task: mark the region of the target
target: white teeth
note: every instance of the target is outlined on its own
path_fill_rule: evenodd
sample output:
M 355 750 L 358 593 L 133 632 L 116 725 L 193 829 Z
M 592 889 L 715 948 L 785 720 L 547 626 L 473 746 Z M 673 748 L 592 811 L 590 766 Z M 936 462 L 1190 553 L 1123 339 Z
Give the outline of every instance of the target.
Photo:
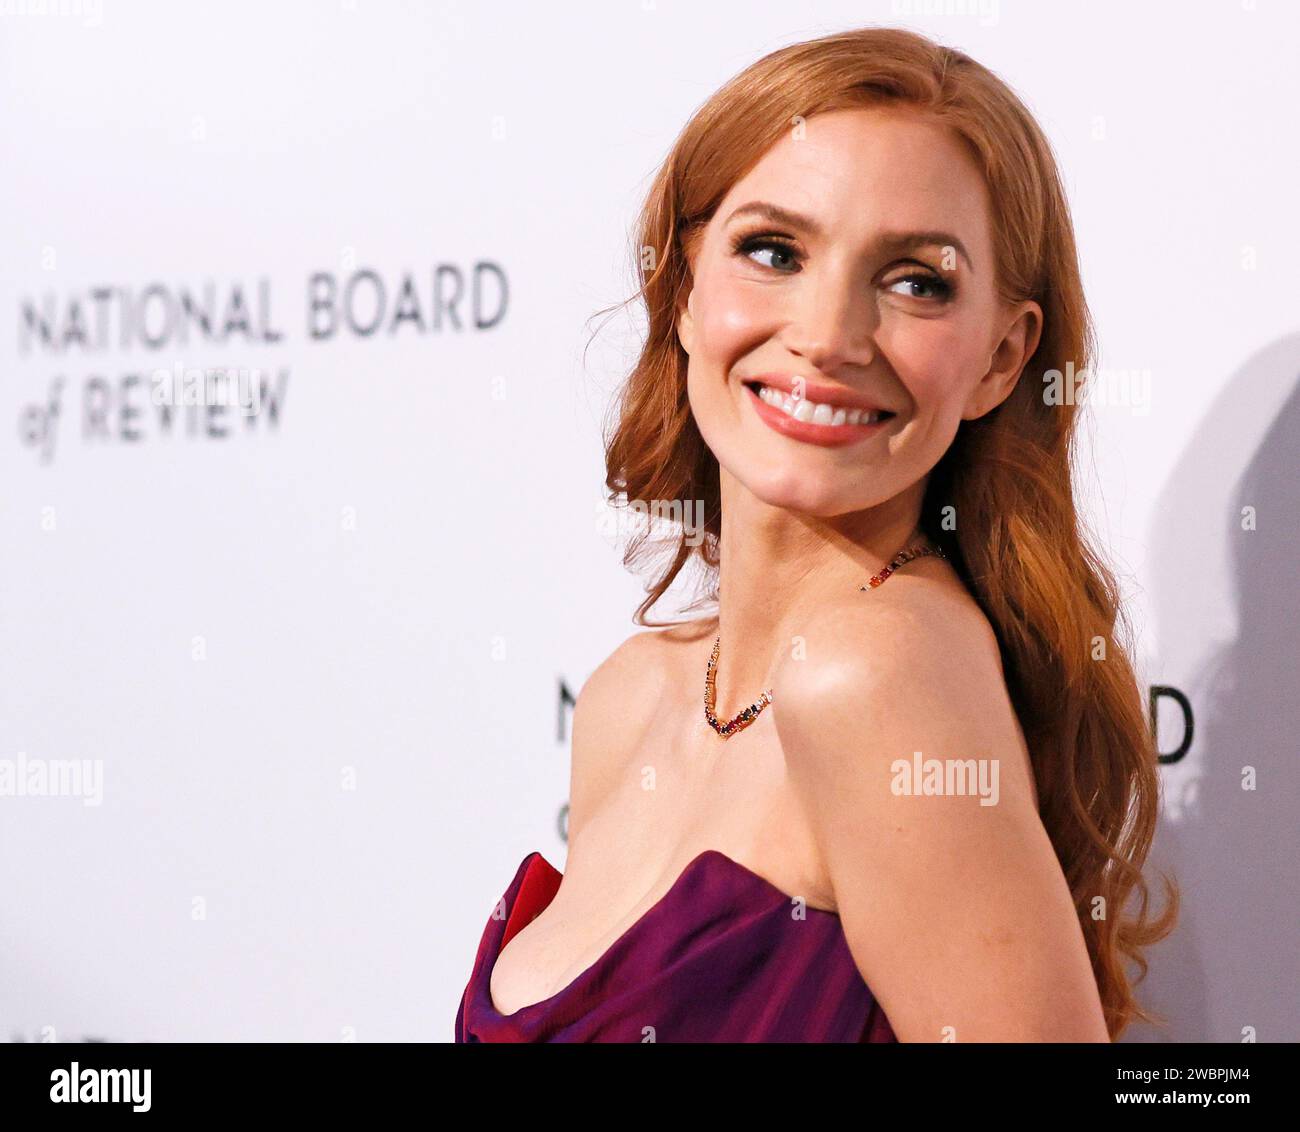
M 820 425 L 864 424 L 875 423 L 881 419 L 881 412 L 816 403 L 803 398 L 796 400 L 789 395 L 764 385 L 759 385 L 759 395 L 764 401 L 797 420 Z

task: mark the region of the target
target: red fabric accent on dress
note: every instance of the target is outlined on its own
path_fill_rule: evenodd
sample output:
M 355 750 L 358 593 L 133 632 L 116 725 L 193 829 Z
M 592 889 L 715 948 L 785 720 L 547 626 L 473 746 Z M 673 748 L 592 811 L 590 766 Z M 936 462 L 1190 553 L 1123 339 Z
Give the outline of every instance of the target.
M 520 891 L 508 917 L 498 952 L 509 942 L 511 938 L 535 919 L 550 903 L 559 887 L 563 875 L 540 856 L 534 856 L 531 861 L 524 877 Z

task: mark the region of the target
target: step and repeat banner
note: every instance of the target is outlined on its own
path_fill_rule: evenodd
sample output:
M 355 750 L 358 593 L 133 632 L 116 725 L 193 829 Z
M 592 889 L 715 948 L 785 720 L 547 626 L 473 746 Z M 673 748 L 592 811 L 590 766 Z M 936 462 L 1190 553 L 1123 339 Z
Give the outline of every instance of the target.
M 0 1041 L 447 1040 L 485 921 L 527 851 L 563 866 L 571 703 L 590 672 L 630 633 L 643 584 L 621 567 L 622 522 L 603 506 L 601 421 L 638 347 L 636 310 L 601 314 L 633 292 L 632 223 L 654 171 L 692 111 L 733 73 L 781 44 L 867 23 L 908 25 L 968 50 L 1018 89 L 1050 134 L 1069 185 L 1101 347 L 1080 482 L 1088 515 L 1125 580 L 1162 748 L 1166 814 L 1151 865 L 1178 878 L 1186 901 L 1178 933 L 1154 951 L 1142 1002 L 1171 1019 L 1167 1031 L 1135 1027 L 1132 1040 L 1297 1040 L 1296 505 L 1300 328 L 1291 111 L 1300 90 L 1292 55 L 1300 19 L 1281 3 L 1114 5 L 822 3 L 794 14 L 785 4 L 590 4 L 3 2 L 0 18 L 0 538 Z

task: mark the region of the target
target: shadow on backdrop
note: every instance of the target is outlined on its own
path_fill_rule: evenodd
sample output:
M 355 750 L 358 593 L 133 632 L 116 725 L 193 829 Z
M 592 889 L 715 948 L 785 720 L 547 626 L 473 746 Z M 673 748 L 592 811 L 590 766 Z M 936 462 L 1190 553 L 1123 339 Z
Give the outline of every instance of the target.
M 1300 961 L 1298 955 L 1300 768 L 1296 757 L 1300 727 L 1300 651 L 1296 560 L 1300 445 L 1300 333 L 1260 350 L 1230 380 L 1195 434 L 1162 492 L 1148 543 L 1160 672 L 1152 681 L 1180 687 L 1193 704 L 1194 732 L 1187 756 L 1162 768 L 1163 811 L 1146 874 L 1157 902 L 1162 894 L 1160 873 L 1170 873 L 1182 892 L 1182 912 L 1172 935 L 1147 952 L 1151 970 L 1136 992 L 1141 1003 L 1167 1019 L 1164 1028 L 1135 1023 L 1121 1040 L 1217 1042 L 1300 1040 Z M 1160 713 L 1161 750 L 1178 747 L 1182 721 Z M 1245 508 L 1254 508 L 1255 529 L 1246 529 Z

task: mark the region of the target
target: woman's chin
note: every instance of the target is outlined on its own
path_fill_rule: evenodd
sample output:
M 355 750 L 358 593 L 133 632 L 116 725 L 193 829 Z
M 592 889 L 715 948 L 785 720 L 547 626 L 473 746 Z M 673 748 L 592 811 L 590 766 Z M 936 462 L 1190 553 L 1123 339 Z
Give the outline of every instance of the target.
M 756 498 L 769 506 L 817 518 L 829 518 L 864 509 L 873 502 L 860 500 L 855 493 L 846 492 L 843 478 L 803 475 L 789 469 L 783 469 L 777 474 L 742 474 L 735 477 Z

